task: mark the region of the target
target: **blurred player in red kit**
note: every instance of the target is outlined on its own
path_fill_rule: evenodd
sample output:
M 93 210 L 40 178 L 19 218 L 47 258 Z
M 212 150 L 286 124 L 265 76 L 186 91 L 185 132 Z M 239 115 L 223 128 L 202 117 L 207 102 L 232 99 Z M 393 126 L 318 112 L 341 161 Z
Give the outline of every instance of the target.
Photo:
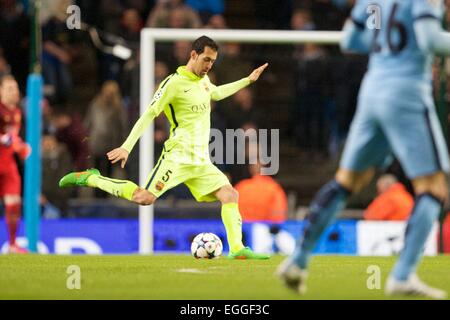
M 21 180 L 14 155 L 15 153 L 23 160 L 27 158 L 31 150 L 29 146 L 19 136 L 22 114 L 18 105 L 20 100 L 20 92 L 17 82 L 14 77 L 7 75 L 0 79 L 0 197 L 4 201 L 5 213 L 5 219 L 9 236 L 9 253 L 25 253 L 28 251 L 20 247 L 16 244 L 16 236 L 20 220 L 21 212 Z

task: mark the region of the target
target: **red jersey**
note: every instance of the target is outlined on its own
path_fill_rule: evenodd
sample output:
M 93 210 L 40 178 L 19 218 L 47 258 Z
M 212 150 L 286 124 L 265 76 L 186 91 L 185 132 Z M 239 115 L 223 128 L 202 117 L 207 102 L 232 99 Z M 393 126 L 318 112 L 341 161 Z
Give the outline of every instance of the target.
M 0 103 L 0 136 L 6 134 L 14 135 L 18 135 L 20 131 L 22 116 L 21 109 L 18 107 L 11 109 Z M 7 146 L 0 143 L 0 163 L 4 163 L 6 161 L 15 161 L 13 156 L 14 152 L 12 145 Z

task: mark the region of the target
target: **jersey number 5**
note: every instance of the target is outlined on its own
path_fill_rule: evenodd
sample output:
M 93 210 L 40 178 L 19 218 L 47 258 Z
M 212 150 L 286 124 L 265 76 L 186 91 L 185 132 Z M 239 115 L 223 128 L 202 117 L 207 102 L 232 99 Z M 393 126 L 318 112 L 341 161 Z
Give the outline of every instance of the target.
M 169 179 L 171 174 L 172 174 L 172 171 L 170 170 L 169 169 L 163 177 L 162 180 L 167 183 Z
M 389 18 L 386 35 L 387 37 L 387 41 L 390 51 L 396 54 L 402 51 L 406 47 L 407 43 L 407 30 L 405 26 L 400 22 L 396 20 L 396 15 L 399 5 L 398 3 L 394 3 Z M 378 53 L 382 51 L 382 46 L 378 42 L 380 34 L 380 28 L 375 30 L 374 40 L 372 48 L 372 52 Z M 395 43 L 393 38 L 394 36 L 394 32 L 397 32 L 399 39 L 397 43 Z

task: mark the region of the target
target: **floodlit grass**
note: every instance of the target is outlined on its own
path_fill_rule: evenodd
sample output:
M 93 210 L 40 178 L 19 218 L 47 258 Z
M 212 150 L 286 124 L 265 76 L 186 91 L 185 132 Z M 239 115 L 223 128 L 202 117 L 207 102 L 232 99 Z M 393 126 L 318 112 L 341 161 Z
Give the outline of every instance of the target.
M 315 256 L 312 261 L 307 294 L 301 297 L 286 289 L 273 274 L 283 257 L 275 256 L 265 261 L 228 260 L 224 257 L 213 260 L 197 260 L 187 255 L 121 256 L 106 256 L 8 255 L 0 256 L 0 299 L 118 299 L 197 300 L 209 299 L 228 300 L 252 299 L 259 300 L 322 299 L 385 299 L 383 292 L 384 283 L 396 258 L 388 257 Z M 419 269 L 419 276 L 431 285 L 450 291 L 450 256 L 425 257 Z M 67 284 L 70 275 L 66 272 L 71 265 L 79 266 L 81 273 L 81 289 L 68 290 Z M 379 266 L 381 273 L 381 289 L 367 289 L 367 280 L 372 275 L 367 273 L 367 268 L 371 265 Z

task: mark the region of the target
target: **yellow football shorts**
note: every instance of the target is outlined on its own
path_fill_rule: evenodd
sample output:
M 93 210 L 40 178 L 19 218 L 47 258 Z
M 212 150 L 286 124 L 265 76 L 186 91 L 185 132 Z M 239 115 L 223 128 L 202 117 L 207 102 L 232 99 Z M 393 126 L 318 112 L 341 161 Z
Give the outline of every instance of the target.
M 167 154 L 163 152 L 156 165 L 150 174 L 144 187 L 147 190 L 158 198 L 167 191 L 182 183 L 186 184 L 195 199 L 199 202 L 212 202 L 217 200 L 213 193 L 226 185 L 231 185 L 228 179 L 213 163 L 205 164 L 184 164 L 178 163 L 166 156 Z

